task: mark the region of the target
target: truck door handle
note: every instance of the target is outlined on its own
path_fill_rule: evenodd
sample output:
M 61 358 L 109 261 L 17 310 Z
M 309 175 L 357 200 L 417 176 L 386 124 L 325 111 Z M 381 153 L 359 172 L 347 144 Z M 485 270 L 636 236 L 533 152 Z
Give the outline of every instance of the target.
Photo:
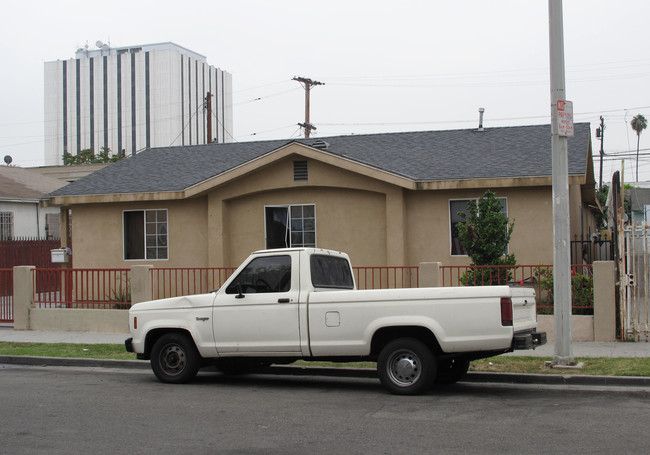
M 280 298 L 279 300 L 278 298 L 278 303 L 290 303 L 290 299 L 288 298 Z

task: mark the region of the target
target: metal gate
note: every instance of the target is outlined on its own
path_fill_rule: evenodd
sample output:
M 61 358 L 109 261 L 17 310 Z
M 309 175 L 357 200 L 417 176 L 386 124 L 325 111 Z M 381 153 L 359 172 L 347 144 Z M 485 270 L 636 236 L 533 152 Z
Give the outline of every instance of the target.
M 644 223 L 635 225 L 628 225 L 623 228 L 623 235 L 619 235 L 619 241 L 625 245 L 620 245 L 620 250 L 627 252 L 619 258 L 620 281 L 619 291 L 620 301 L 619 315 L 622 340 L 635 341 L 649 341 L 649 306 L 648 302 L 650 291 L 650 226 Z

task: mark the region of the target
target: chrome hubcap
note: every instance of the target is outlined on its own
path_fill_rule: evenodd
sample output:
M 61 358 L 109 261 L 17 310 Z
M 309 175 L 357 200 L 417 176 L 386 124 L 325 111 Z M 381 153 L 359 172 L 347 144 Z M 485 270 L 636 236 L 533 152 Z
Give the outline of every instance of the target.
M 167 374 L 174 375 L 182 372 L 186 364 L 186 357 L 184 352 L 178 345 L 171 345 L 166 347 L 165 347 L 161 353 L 161 366 Z
M 421 374 L 421 370 L 420 359 L 412 351 L 402 350 L 392 354 L 388 363 L 389 367 L 388 373 L 393 383 L 402 387 L 411 385 L 418 380 Z

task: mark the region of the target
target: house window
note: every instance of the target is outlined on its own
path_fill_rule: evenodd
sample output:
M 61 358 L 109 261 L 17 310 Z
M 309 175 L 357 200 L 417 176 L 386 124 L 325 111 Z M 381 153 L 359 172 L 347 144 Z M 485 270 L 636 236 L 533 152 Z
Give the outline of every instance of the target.
M 297 205 L 269 206 L 265 207 L 265 223 L 266 247 L 270 249 L 276 248 L 297 247 L 316 247 L 316 241 L 315 204 L 309 205 Z
M 47 213 L 46 216 L 46 235 L 47 239 L 60 239 L 60 222 L 58 213 Z
M 124 246 L 124 258 L 127 260 L 136 260 L 140 259 L 155 260 L 164 260 L 168 259 L 168 241 L 167 210 L 163 209 L 159 210 L 149 210 L 127 211 L 123 212 Z
M 0 212 L 0 240 L 9 240 L 13 239 L 13 212 Z
M 466 256 L 467 254 L 461 244 L 458 232 L 458 224 L 466 221 L 457 213 L 461 212 L 467 214 L 467 205 L 469 201 L 473 201 L 478 204 L 478 199 L 464 199 L 460 200 L 450 200 L 450 221 L 451 243 L 451 256 Z M 502 204 L 502 208 L 501 212 L 504 216 L 508 217 L 506 198 L 498 198 Z

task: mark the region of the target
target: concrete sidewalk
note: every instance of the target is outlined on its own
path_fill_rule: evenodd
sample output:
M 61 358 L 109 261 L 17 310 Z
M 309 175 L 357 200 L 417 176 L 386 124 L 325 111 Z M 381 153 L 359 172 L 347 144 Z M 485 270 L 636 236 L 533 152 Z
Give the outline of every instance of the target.
M 0 327 L 0 342 L 24 342 L 57 343 L 98 344 L 123 344 L 125 339 L 129 337 L 128 333 L 71 332 L 19 331 L 9 327 Z M 598 342 L 573 342 L 572 347 L 573 357 L 612 357 L 645 358 L 650 357 L 650 342 L 612 342 L 608 343 Z M 535 350 L 521 350 L 505 355 L 520 356 L 554 357 L 555 343 L 551 341 Z

